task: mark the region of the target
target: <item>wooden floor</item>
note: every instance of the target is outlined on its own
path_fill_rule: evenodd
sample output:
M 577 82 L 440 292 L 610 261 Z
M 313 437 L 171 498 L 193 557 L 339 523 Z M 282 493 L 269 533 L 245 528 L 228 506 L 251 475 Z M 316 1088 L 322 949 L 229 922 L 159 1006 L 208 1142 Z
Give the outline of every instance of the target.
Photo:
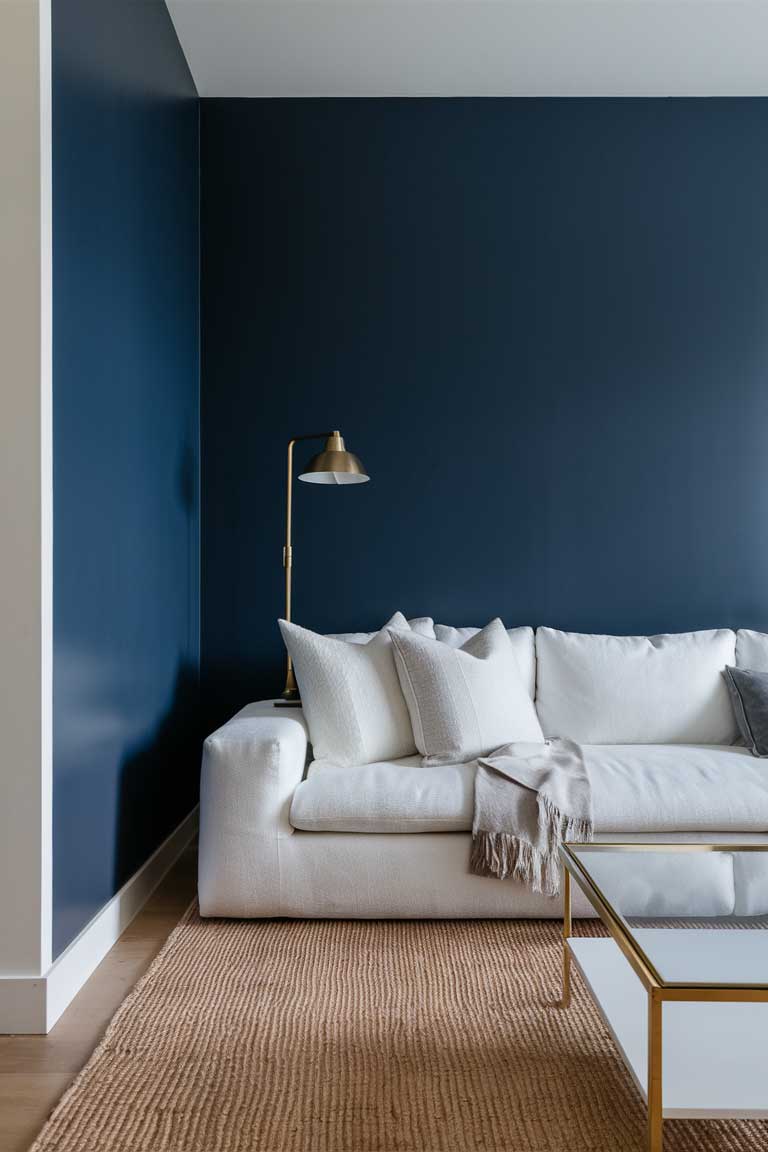
M 26 1152 L 52 1109 L 98 1043 L 109 1021 L 126 994 L 146 970 L 196 893 L 196 847 L 186 851 L 47 1036 L 0 1037 L 0 1152 Z

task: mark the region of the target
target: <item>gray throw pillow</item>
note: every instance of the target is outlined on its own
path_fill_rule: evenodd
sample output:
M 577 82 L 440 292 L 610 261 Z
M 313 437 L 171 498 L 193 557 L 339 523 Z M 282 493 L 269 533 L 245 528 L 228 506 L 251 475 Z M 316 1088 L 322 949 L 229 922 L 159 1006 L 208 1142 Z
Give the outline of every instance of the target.
M 759 671 L 726 666 L 724 674 L 729 690 L 736 720 L 746 744 L 755 756 L 768 758 L 768 673 Z

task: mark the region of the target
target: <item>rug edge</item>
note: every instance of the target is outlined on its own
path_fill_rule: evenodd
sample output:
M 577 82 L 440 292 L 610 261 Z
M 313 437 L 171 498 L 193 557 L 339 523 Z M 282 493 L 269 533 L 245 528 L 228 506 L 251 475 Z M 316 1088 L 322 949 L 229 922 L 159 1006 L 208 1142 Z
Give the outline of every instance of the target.
M 198 912 L 198 899 L 196 895 L 174 926 L 147 969 L 127 993 L 110 1018 L 99 1040 L 86 1061 L 52 1108 L 28 1149 L 28 1152 L 40 1152 L 42 1139 L 50 1125 L 54 1123 L 60 1110 L 65 1107 L 71 1095 L 76 1092 L 92 1065 L 101 1054 L 112 1034 L 153 976 L 156 969 L 176 943 L 176 939 Z

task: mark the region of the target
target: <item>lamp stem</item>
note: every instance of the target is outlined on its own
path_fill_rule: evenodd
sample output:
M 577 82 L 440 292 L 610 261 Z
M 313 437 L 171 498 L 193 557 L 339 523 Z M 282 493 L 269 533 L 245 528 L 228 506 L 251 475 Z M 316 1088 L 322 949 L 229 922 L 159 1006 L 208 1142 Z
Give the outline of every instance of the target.
M 293 485 L 293 452 L 295 439 L 291 439 L 288 444 L 287 457 L 287 492 L 286 515 L 286 534 L 283 552 L 283 561 L 285 585 L 285 619 L 291 622 L 292 578 L 292 507 Z M 298 688 L 293 668 L 291 656 L 287 654 L 286 682 L 282 697 L 287 703 L 300 702 Z
M 289 440 L 287 452 L 287 488 L 285 544 L 283 550 L 283 563 L 285 583 L 285 620 L 291 622 L 292 598 L 292 569 L 293 565 L 292 548 L 292 511 L 293 489 L 293 454 L 295 442 L 312 439 L 326 439 L 334 433 L 326 432 L 319 434 L 311 434 L 295 437 Z M 301 702 L 290 653 L 287 658 L 285 687 L 278 705 L 285 706 L 301 706 Z

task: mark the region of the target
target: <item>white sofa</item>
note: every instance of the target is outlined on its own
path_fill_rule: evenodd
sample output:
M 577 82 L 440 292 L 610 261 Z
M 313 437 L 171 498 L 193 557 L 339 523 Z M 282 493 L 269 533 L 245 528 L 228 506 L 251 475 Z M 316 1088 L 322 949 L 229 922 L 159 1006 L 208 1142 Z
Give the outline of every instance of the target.
M 561 902 L 535 894 L 517 882 L 477 877 L 468 871 L 473 805 L 474 764 L 423 767 L 418 756 L 349 768 L 312 760 L 303 711 L 277 709 L 270 700 L 249 705 L 206 740 L 202 764 L 199 892 L 203 916 L 407 918 L 559 916 Z M 546 736 L 568 736 L 581 743 L 592 786 L 596 835 L 601 839 L 768 841 L 768 764 L 737 743 L 737 731 L 721 670 L 728 664 L 768 671 L 768 634 L 722 630 L 653 638 L 585 636 L 541 628 L 512 630 L 518 664 L 533 697 Z M 707 895 L 707 914 L 736 915 L 768 912 L 768 874 L 745 871 L 737 861 L 725 879 L 721 868 Z M 436 639 L 459 645 L 471 631 L 436 626 Z M 577 898 L 575 914 L 587 913 L 587 905 Z

